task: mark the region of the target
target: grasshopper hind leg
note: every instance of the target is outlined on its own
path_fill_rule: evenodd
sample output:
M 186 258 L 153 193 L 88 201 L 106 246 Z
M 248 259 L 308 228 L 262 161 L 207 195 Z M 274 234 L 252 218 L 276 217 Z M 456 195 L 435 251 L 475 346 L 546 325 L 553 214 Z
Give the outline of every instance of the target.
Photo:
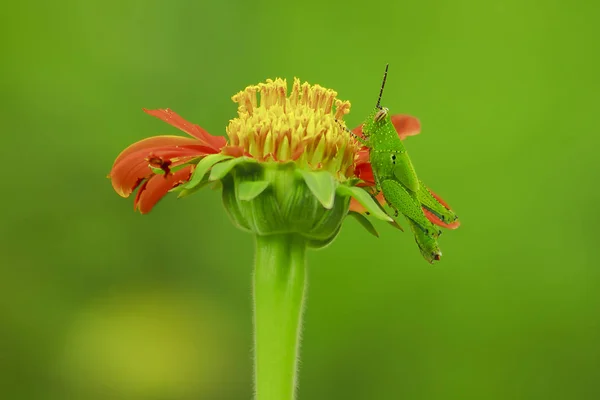
M 441 230 L 436 227 L 425 215 L 418 200 L 415 195 L 411 194 L 401 183 L 391 180 L 384 180 L 381 184 L 385 199 L 389 206 L 395 210 L 397 210 L 417 225 L 423 230 L 424 234 L 436 238 L 441 234 Z

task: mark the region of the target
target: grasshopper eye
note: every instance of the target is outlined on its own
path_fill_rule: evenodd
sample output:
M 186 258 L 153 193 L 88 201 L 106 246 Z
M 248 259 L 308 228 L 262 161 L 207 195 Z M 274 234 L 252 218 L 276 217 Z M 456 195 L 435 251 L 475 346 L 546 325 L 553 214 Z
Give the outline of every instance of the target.
M 382 120 L 388 115 L 389 109 L 385 107 L 383 107 L 375 114 L 374 118 L 374 122 L 378 122 Z

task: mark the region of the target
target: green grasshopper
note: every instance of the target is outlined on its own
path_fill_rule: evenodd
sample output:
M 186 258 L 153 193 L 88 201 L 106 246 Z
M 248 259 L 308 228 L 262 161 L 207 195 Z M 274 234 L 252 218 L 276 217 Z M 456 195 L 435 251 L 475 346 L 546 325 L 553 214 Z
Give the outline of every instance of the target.
M 423 208 L 429 211 L 445 223 L 452 223 L 458 219 L 454 213 L 438 201 L 418 178 L 411 160 L 390 119 L 389 110 L 380 104 L 388 73 L 388 64 L 385 71 L 376 107 L 367 118 L 363 126 L 363 138 L 355 136 L 361 143 L 370 149 L 370 162 L 375 180 L 375 195 L 382 191 L 387 204 L 395 211 L 397 216 L 399 211 L 405 216 L 410 226 L 422 255 L 430 263 L 441 259 L 441 252 L 437 239 L 442 232 L 424 215 Z

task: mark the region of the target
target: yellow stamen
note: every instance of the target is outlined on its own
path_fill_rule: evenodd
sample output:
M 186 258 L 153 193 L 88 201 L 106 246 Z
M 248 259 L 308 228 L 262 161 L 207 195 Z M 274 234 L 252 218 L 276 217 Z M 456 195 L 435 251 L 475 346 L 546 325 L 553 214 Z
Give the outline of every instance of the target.
M 350 102 L 337 99 L 337 92 L 317 85 L 303 84 L 295 77 L 291 93 L 287 96 L 287 81 L 280 78 L 249 87 L 233 96 L 232 100 L 238 104 L 238 118 L 231 120 L 227 128 L 230 146 L 240 146 L 253 157 L 262 162 L 274 161 L 279 162 L 294 161 L 301 167 L 307 167 L 312 170 L 323 169 L 333 173 L 341 180 L 347 179 L 359 145 L 347 130 L 343 119 L 350 109 Z

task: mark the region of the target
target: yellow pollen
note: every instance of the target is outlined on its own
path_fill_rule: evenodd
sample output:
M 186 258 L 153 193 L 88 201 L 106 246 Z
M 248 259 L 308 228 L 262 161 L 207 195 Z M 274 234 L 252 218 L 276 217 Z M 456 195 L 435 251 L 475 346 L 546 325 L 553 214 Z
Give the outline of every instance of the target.
M 337 99 L 337 92 L 317 85 L 303 84 L 295 77 L 291 93 L 287 95 L 287 81 L 279 78 L 275 80 L 268 79 L 266 83 L 250 86 L 233 96 L 232 100 L 238 104 L 238 117 L 230 121 L 227 130 L 230 146 L 240 147 L 254 158 L 262 162 L 283 162 L 294 161 L 301 167 L 306 167 L 313 170 L 327 170 L 335 174 L 340 181 L 353 176 L 353 166 L 355 155 L 359 148 L 358 144 L 348 131 L 343 118 L 350 110 L 350 102 Z

